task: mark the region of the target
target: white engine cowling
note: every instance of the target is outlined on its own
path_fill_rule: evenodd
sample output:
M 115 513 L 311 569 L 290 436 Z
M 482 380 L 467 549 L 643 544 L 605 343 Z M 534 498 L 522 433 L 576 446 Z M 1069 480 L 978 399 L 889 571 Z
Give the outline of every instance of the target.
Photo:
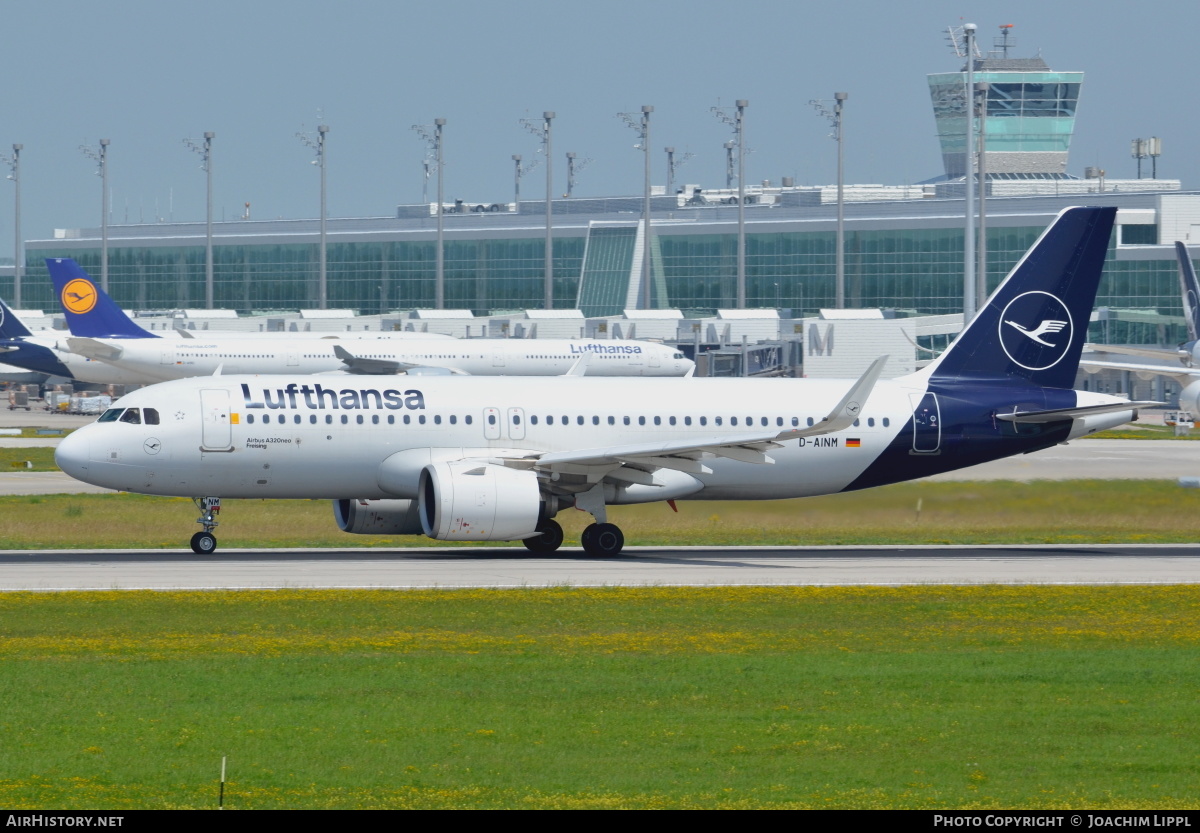
M 1182 389 L 1179 398 L 1179 409 L 1190 412 L 1193 416 L 1200 416 L 1200 380 L 1191 382 Z
M 441 540 L 518 540 L 536 535 L 541 501 L 536 475 L 531 471 L 516 470 L 497 465 L 466 461 L 433 462 L 422 470 L 419 491 L 419 514 L 424 533 L 429 537 Z
M 346 533 L 384 535 L 417 535 L 423 532 L 419 517 L 417 500 L 369 500 L 343 499 L 332 501 L 335 519 L 339 528 Z

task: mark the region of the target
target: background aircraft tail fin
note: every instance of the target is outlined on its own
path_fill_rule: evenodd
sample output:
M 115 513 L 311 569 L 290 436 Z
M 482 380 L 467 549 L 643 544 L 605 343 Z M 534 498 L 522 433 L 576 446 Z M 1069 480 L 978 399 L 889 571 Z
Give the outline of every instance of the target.
M 0 339 L 15 339 L 29 337 L 34 335 L 4 302 L 0 299 Z
M 1179 272 L 1183 302 L 1183 307 L 1188 329 L 1190 340 L 1195 341 L 1200 339 L 1200 287 L 1191 257 L 1184 243 L 1176 241 L 1175 245 L 1179 266 Z
M 1044 387 L 1069 388 L 1073 386 L 1117 212 L 1115 207 L 1077 207 L 1064 209 L 1019 262 L 947 350 L 930 367 L 932 377 L 943 380 L 1025 380 Z
M 158 337 L 136 324 L 72 258 L 47 258 L 45 262 L 53 282 L 58 300 L 65 314 L 68 327 L 73 335 L 90 338 L 154 338 Z

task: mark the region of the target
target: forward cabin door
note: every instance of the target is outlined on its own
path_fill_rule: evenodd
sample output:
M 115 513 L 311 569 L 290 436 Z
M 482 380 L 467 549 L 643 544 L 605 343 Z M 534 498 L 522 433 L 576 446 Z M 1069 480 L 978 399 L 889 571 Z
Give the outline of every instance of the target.
M 201 451 L 210 452 L 228 452 L 233 450 L 229 395 L 228 389 L 202 389 L 200 393 L 202 413 L 202 438 Z

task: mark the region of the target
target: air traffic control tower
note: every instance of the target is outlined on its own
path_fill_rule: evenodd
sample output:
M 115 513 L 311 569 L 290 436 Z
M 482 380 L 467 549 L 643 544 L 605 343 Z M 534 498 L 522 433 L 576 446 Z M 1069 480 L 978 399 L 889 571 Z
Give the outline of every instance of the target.
M 988 82 L 986 119 L 975 128 L 984 135 L 988 180 L 1030 180 L 1067 178 L 1066 167 L 1083 72 L 1053 72 L 1042 58 L 1013 58 L 1008 55 L 1016 43 L 1010 39 L 1012 25 L 1003 25 L 991 51 L 984 57 L 978 50 L 968 58 L 960 30 L 950 29 L 950 39 L 957 57 L 974 62 L 974 82 Z M 960 72 L 931 74 L 928 79 L 947 180 L 963 179 L 965 171 L 967 65 Z

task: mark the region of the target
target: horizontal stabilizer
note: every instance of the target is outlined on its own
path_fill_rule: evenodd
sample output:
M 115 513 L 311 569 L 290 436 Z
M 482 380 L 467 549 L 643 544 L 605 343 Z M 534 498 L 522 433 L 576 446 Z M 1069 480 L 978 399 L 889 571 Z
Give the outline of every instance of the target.
M 1163 364 L 1141 364 L 1129 362 L 1123 362 L 1091 360 L 1084 360 L 1080 362 L 1081 367 L 1090 367 L 1166 376 L 1179 380 L 1183 385 L 1200 375 L 1200 368 L 1192 368 L 1175 365 Z
M 120 359 L 124 351 L 122 347 L 116 346 L 93 338 L 71 337 L 66 340 L 69 351 L 87 358 L 103 361 L 114 361 Z
M 1162 406 L 1167 403 L 1156 401 L 1128 401 L 1123 402 L 1073 408 L 1055 409 L 1022 412 L 1018 411 L 1008 414 L 996 414 L 996 418 L 1006 422 L 1023 423 L 1046 423 L 1109 413 L 1114 413 L 1148 407 Z

